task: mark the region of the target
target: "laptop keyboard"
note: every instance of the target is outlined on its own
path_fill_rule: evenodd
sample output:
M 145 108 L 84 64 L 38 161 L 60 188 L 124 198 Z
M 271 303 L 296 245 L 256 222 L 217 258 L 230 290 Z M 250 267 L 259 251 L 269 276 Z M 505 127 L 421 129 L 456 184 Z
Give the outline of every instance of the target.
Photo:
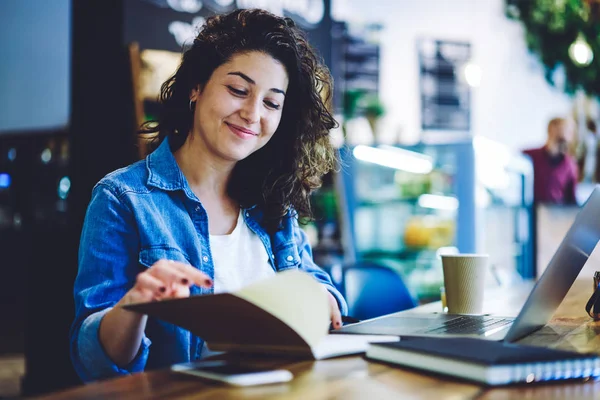
M 486 316 L 460 316 L 444 323 L 442 325 L 424 332 L 428 334 L 483 334 L 488 331 L 497 329 L 501 327 L 512 323 L 514 319 L 505 319 Z

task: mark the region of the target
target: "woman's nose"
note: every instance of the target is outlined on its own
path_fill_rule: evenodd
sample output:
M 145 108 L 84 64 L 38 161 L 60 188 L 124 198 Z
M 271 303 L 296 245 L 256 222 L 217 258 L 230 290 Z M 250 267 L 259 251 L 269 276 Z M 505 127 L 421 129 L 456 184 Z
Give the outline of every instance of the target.
M 260 101 L 253 99 L 248 99 L 244 104 L 241 110 L 240 114 L 243 119 L 249 124 L 258 122 L 260 118 Z

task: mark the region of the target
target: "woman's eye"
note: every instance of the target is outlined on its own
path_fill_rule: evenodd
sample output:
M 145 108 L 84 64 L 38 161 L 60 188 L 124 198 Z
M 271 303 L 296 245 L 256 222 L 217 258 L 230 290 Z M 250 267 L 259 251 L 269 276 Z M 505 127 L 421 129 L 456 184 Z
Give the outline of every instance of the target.
M 231 86 L 228 86 L 228 88 L 234 95 L 238 96 L 242 96 L 246 94 L 247 93 L 243 90 L 237 89 Z
M 280 105 L 272 102 L 270 101 L 264 101 L 264 103 L 267 107 L 272 109 L 277 110 L 280 108 Z

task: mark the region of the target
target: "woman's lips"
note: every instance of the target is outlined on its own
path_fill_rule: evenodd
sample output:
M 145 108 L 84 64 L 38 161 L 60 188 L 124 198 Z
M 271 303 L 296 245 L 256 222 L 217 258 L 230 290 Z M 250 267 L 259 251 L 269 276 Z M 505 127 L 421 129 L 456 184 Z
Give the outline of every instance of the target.
M 259 135 L 251 130 L 232 124 L 228 123 L 226 123 L 226 124 L 231 131 L 239 137 L 243 139 L 249 139 L 249 138 L 258 136 Z

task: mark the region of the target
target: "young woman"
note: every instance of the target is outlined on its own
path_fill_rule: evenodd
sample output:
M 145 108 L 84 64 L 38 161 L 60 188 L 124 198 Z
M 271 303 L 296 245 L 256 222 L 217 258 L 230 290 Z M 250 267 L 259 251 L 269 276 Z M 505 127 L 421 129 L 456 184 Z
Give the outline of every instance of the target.
M 290 19 L 278 17 L 261 10 L 239 10 L 227 15 L 209 18 L 189 50 L 185 52 L 177 73 L 162 85 L 163 112 L 158 122 L 145 124 L 143 132 L 156 134 L 157 148 L 144 160 L 107 175 L 94 188 L 81 237 L 78 274 L 75 284 L 76 317 L 71 330 L 71 356 L 78 374 L 85 381 L 166 366 L 201 358 L 204 345 L 202 339 L 178 327 L 121 308 L 129 303 L 235 290 L 250 283 L 290 268 L 303 269 L 321 283 L 329 295 L 331 320 L 334 327 L 341 327 L 341 314 L 346 312 L 346 303 L 325 272 L 313 263 L 310 245 L 298 224 L 298 218 L 310 217 L 309 193 L 321 184 L 321 176 L 334 167 L 335 159 L 328 135 L 335 123 L 320 94 L 331 93 L 331 78 L 301 32 Z

